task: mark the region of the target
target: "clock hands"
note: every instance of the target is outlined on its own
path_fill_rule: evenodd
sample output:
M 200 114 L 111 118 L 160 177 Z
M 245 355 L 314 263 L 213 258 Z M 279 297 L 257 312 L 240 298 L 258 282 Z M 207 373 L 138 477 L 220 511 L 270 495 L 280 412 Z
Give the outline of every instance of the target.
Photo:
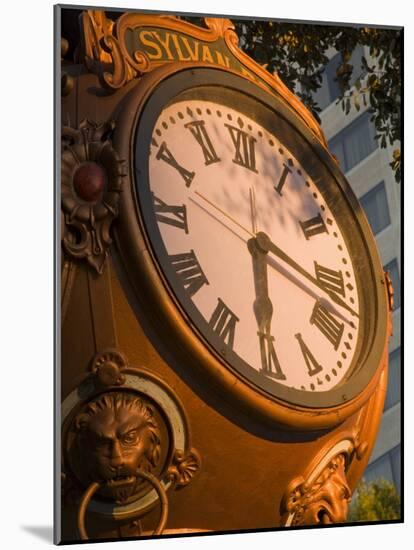
M 294 260 L 289 256 L 285 252 L 272 242 L 267 234 L 263 232 L 258 232 L 256 238 L 258 246 L 267 252 L 271 252 L 310 281 L 324 292 L 338 305 L 348 310 L 353 315 L 359 317 L 356 311 L 352 308 L 333 291 L 326 288 L 312 275 L 304 269 Z
M 253 307 L 259 330 L 258 332 L 261 356 L 262 371 L 267 375 L 280 380 L 285 380 L 286 378 L 281 369 L 273 344 L 274 338 L 271 334 L 271 321 L 273 313 L 273 306 L 268 294 L 267 265 L 267 253 L 258 246 L 257 239 L 251 238 L 247 243 L 249 251 L 252 257 L 254 278 L 255 293 L 256 297 Z
M 255 237 L 255 234 L 250 231 L 238 222 L 231 216 L 221 208 L 209 199 L 197 191 L 194 191 L 194 193 L 207 203 L 214 208 L 224 216 L 227 218 L 240 228 L 246 232 L 252 237 Z
M 250 206 L 251 213 L 252 227 L 253 234 L 257 234 L 257 225 L 256 204 L 256 200 L 254 188 L 249 188 Z
M 267 252 L 263 251 L 257 244 L 256 239 L 252 238 L 247 243 L 249 251 L 252 256 L 255 292 L 256 298 L 253 305 L 260 332 L 266 333 L 270 333 L 270 327 L 273 310 L 273 306 L 268 294 L 267 265 Z
M 358 313 L 352 308 L 333 291 L 329 290 L 320 283 L 317 278 L 312 275 L 303 268 L 294 260 L 289 256 L 285 252 L 272 242 L 267 234 L 263 232 L 253 233 L 241 224 L 225 211 L 209 199 L 197 191 L 194 192 L 198 196 L 248 234 L 255 240 L 264 253 L 271 252 L 280 259 L 311 282 L 326 294 L 336 304 L 350 312 L 354 316 L 359 317 Z M 250 190 L 250 200 L 252 220 L 253 227 L 255 227 L 256 220 L 255 209 L 254 193 Z

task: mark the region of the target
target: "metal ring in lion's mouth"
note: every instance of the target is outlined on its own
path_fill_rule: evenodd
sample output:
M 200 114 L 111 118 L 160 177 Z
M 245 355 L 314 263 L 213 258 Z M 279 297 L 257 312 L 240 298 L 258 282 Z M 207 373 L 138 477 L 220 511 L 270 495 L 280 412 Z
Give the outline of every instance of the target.
M 152 474 L 140 471 L 136 471 L 136 477 L 140 477 L 152 484 L 158 495 L 161 505 L 161 513 L 158 525 L 151 535 L 160 535 L 164 530 L 168 515 L 168 499 L 166 491 L 158 479 Z M 81 540 L 90 540 L 86 530 L 85 519 L 87 508 L 93 496 L 96 492 L 104 483 L 96 481 L 90 484 L 83 494 L 79 504 L 77 519 L 78 529 Z

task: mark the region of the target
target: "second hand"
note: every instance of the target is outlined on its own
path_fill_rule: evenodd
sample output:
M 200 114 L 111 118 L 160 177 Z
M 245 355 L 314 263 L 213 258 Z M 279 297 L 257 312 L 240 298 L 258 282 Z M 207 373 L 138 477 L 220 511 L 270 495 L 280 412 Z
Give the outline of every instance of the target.
M 255 234 L 251 232 L 246 228 L 239 223 L 231 216 L 226 212 L 203 195 L 197 191 L 194 191 L 194 193 L 217 210 L 223 215 L 232 221 L 233 223 L 246 232 L 252 237 L 255 237 Z

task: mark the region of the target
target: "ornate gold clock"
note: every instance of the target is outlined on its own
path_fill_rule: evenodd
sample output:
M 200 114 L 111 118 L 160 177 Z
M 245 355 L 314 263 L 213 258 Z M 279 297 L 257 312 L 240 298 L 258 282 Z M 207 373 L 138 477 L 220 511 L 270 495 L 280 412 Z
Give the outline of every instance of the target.
M 286 87 L 240 51 L 230 20 L 206 18 L 202 28 L 172 17 L 125 13 L 112 22 L 102 11 L 86 11 L 81 14 L 82 56 L 86 67 L 66 66 L 62 79 L 62 300 L 61 407 L 62 540 L 112 539 L 171 534 L 269 528 L 346 521 L 348 504 L 374 445 L 385 397 L 391 293 L 365 215 L 332 155 L 315 120 Z
M 124 253 L 135 259 L 135 266 L 145 279 L 156 312 L 170 327 L 169 337 L 180 342 L 190 354 L 194 368 L 203 368 L 236 401 L 273 420 L 299 428 L 328 426 L 349 415 L 369 396 L 374 386 L 387 335 L 387 306 L 383 274 L 370 230 L 351 190 L 334 161 L 297 114 L 293 113 L 282 99 L 239 76 L 220 69 L 183 67 L 160 71 L 128 98 L 119 132 L 129 136 L 131 187 L 123 197 L 125 209 L 119 243 Z M 146 263 L 137 234 L 145 241 Z M 305 415 L 308 409 L 320 411 L 317 417 Z

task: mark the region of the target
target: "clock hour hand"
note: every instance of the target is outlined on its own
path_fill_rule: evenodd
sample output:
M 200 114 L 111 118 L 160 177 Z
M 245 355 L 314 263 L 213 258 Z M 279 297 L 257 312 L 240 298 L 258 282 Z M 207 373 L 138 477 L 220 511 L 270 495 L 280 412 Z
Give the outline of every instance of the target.
M 265 252 L 270 252 L 275 255 L 286 263 L 324 292 L 338 305 L 346 309 L 354 316 L 359 317 L 356 311 L 352 308 L 334 292 L 326 288 L 312 275 L 296 262 L 281 249 L 273 243 L 267 234 L 263 232 L 259 232 L 256 238 L 258 246 Z
M 274 346 L 274 338 L 271 333 L 271 323 L 273 312 L 273 306 L 268 294 L 267 265 L 267 253 L 259 247 L 255 238 L 251 238 L 247 243 L 249 251 L 252 257 L 254 280 L 256 298 L 254 302 L 253 307 L 259 330 L 258 331 L 261 357 L 262 371 L 266 375 L 279 380 L 284 380 L 287 378 L 283 373 L 278 360 Z

